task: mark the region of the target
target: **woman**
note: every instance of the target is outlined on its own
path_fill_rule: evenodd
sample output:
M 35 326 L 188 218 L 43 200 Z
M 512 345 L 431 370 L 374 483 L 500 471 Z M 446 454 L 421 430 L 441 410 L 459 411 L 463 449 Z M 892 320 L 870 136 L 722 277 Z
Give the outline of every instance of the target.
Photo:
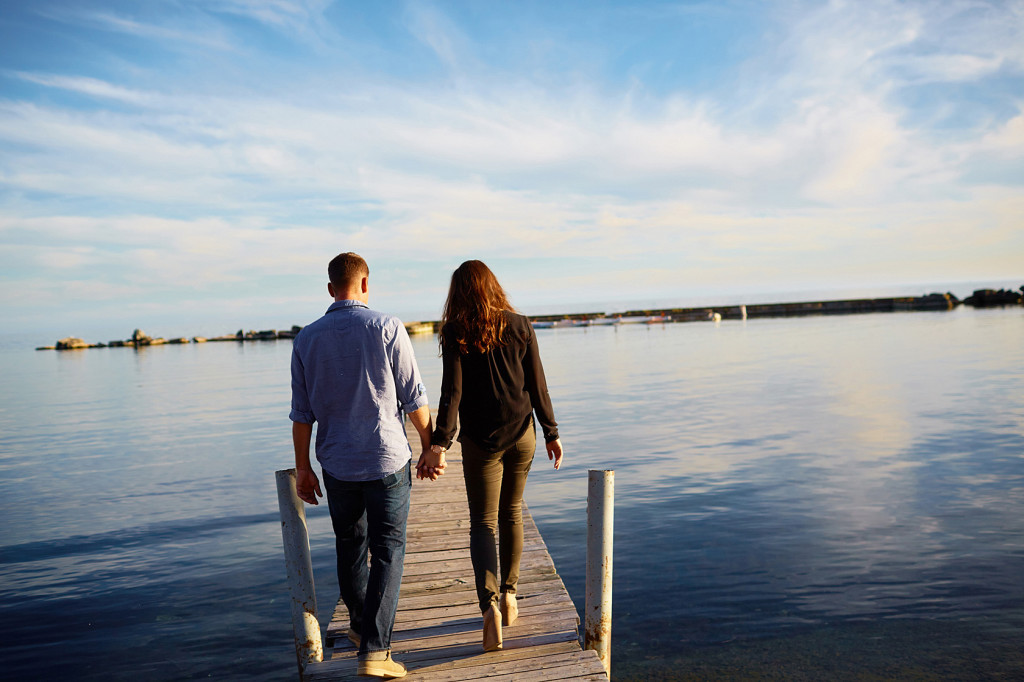
M 419 475 L 430 475 L 443 460 L 444 451 L 451 445 L 459 416 L 465 481 L 470 513 L 470 551 L 479 603 L 483 616 L 483 647 L 486 652 L 502 648 L 502 625 L 511 626 L 517 617 L 516 592 L 523 545 L 522 497 L 536 446 L 534 411 L 543 431 L 548 456 L 558 470 L 562 459 L 561 446 L 533 329 L 527 318 L 515 312 L 492 271 L 482 261 L 472 260 L 463 263 L 453 274 L 438 336 L 443 360 L 442 384 L 430 458 L 421 461 Z M 495 544 L 496 529 L 500 546 L 500 570 Z

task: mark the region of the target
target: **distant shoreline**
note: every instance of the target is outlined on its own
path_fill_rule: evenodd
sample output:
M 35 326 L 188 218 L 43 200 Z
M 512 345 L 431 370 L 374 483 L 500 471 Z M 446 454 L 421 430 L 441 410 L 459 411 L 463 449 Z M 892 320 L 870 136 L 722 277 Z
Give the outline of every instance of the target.
M 981 308 L 1024 304 L 1024 285 L 1016 290 L 979 289 L 962 301 L 951 293 L 935 293 L 919 296 L 885 297 L 780 303 L 640 309 L 617 313 L 595 312 L 541 315 L 529 316 L 534 327 L 542 328 L 615 325 L 635 323 L 646 324 L 705 321 L 718 322 L 722 320 L 820 315 L 839 315 L 912 311 L 951 311 L 961 304 Z M 35 350 L 80 350 L 90 348 L 130 347 L 136 349 L 149 346 L 187 344 L 191 343 L 273 341 L 293 338 L 303 328 L 297 325 L 288 330 L 243 331 L 214 337 L 150 337 L 137 328 L 129 339 L 90 343 L 76 337 L 67 337 L 50 346 L 40 346 Z M 418 321 L 404 324 L 409 334 L 437 333 L 439 321 Z

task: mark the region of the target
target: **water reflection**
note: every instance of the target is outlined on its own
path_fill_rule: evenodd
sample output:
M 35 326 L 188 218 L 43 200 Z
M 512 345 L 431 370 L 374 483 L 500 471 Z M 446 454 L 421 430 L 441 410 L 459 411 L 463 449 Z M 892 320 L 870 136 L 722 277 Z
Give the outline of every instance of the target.
M 1021 459 L 1024 327 L 1019 318 L 986 327 L 987 336 L 978 339 L 976 320 L 967 317 L 922 315 L 855 318 L 770 321 L 737 325 L 587 330 L 586 342 L 610 367 L 580 359 L 576 329 L 540 336 L 565 439 L 570 445 L 569 467 L 617 469 L 615 590 L 617 631 L 627 641 L 644 642 L 644 649 L 766 636 L 783 629 L 866 619 L 999 617 L 1004 623 L 1019 616 L 1024 590 L 1018 576 L 1024 573 L 1024 463 Z M 545 535 L 581 537 L 584 487 L 579 476 L 569 480 L 534 475 L 527 497 Z M 582 600 L 583 558 L 578 549 L 558 548 L 555 558 L 576 600 Z M 657 603 L 655 612 L 634 609 Z

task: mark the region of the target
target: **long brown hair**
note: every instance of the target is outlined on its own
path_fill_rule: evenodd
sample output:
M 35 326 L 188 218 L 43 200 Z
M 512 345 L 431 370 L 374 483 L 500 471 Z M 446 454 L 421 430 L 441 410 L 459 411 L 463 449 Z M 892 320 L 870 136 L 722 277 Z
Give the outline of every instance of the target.
M 450 327 L 460 354 L 466 354 L 472 348 L 483 353 L 505 343 L 506 318 L 503 311 L 515 312 L 498 280 L 493 273 L 481 260 L 470 260 L 461 264 L 453 273 L 448 295 L 442 314 L 439 342 L 443 345 L 444 330 Z

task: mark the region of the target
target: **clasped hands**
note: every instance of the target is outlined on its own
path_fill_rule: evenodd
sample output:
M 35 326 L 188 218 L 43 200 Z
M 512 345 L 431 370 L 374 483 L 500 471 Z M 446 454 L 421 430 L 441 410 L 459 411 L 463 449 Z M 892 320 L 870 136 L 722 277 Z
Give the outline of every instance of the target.
M 429 479 L 432 481 L 436 481 L 438 477 L 442 476 L 446 467 L 445 456 L 445 449 L 435 445 L 423 450 L 416 466 L 416 474 L 418 479 Z
M 313 470 L 308 468 L 297 468 L 296 473 L 296 488 L 297 496 L 306 503 L 313 505 L 318 505 L 317 497 L 324 497 L 319 480 Z M 429 447 L 422 453 L 416 468 L 418 479 L 429 479 L 434 481 L 443 474 L 446 466 L 443 448 L 438 453 Z

